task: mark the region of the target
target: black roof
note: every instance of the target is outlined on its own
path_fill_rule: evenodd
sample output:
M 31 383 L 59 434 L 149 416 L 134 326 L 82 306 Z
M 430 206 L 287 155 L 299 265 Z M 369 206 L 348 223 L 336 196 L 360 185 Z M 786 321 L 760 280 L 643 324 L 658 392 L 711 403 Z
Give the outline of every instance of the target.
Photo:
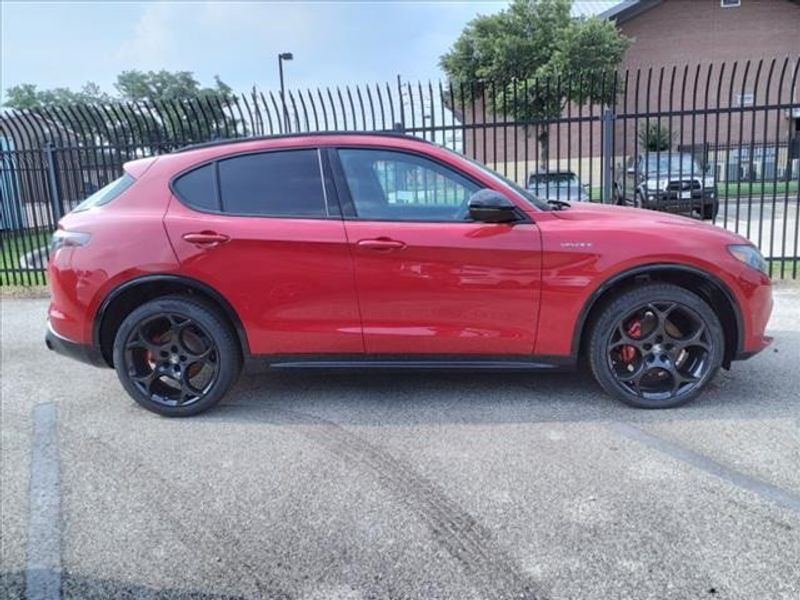
M 334 131 L 312 132 L 279 134 L 238 138 L 224 138 L 202 143 L 192 144 L 182 147 L 175 151 L 177 153 L 206 148 L 234 144 L 265 140 L 293 138 L 299 138 L 313 136 L 346 136 L 383 137 L 402 138 L 411 139 L 425 143 L 432 144 L 433 142 L 396 130 L 387 130 L 385 131 Z

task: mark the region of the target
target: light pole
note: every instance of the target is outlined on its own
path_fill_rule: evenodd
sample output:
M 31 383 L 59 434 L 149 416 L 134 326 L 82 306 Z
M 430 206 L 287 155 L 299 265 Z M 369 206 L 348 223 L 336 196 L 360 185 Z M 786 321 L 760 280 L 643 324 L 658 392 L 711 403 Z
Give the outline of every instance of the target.
M 293 60 L 293 54 L 290 52 L 286 52 L 278 54 L 278 60 L 280 84 L 280 89 L 284 119 L 285 132 L 289 130 L 289 117 L 286 102 L 284 84 L 283 67 L 282 65 L 284 60 L 289 61 Z

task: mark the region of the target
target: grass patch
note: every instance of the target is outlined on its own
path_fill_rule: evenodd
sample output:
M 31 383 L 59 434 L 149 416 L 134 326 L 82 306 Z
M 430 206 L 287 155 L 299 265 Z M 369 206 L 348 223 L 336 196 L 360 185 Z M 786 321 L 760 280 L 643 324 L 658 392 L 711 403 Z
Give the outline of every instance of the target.
M 593 186 L 588 189 L 589 198 L 591 202 L 600 202 L 602 198 L 602 194 L 603 190 L 602 186 Z
M 45 280 L 43 272 L 39 270 L 21 269 L 20 260 L 23 256 L 32 251 L 49 245 L 52 232 L 45 230 L 35 230 L 22 232 L 2 232 L 2 245 L 0 249 L 0 284 L 4 287 L 19 285 L 27 286 L 44 284 Z
M 800 258 L 777 258 L 775 259 L 768 259 L 770 277 L 773 279 L 789 279 L 800 278 Z
M 763 182 L 745 182 L 737 183 L 733 182 L 721 183 L 717 186 L 721 197 L 756 197 L 791 194 L 796 194 L 800 186 L 800 182 L 793 180 L 794 181 Z

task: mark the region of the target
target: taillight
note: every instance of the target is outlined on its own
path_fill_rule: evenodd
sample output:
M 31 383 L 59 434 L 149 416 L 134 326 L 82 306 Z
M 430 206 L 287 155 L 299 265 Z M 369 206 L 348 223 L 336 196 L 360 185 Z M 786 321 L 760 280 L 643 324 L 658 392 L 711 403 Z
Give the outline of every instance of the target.
M 91 237 L 90 233 L 63 230 L 59 229 L 52 236 L 50 247 L 50 253 L 51 255 L 60 248 L 69 247 L 77 247 L 86 245 L 89 241 Z

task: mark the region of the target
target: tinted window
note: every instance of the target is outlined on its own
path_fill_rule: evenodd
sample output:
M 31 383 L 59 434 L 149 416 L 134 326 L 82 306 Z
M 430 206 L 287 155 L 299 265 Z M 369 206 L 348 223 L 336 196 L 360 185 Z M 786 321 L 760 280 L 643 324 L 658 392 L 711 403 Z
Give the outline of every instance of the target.
M 189 172 L 175 180 L 173 186 L 177 195 L 189 206 L 203 210 L 208 210 L 219 211 L 219 205 L 213 179 L 213 164 L 209 164 Z
M 126 173 L 121 177 L 113 181 L 91 195 L 79 204 L 74 210 L 76 212 L 87 210 L 91 208 L 107 204 L 120 195 L 132 185 L 136 181 L 133 177 Z
M 466 216 L 466 204 L 470 196 L 480 188 L 464 176 L 431 160 L 415 155 L 395 151 L 363 149 L 339 149 L 339 155 L 357 216 L 364 219 L 437 221 L 446 220 L 464 220 Z
M 219 161 L 219 179 L 223 211 L 227 213 L 254 215 L 312 217 L 326 216 L 325 201 L 317 149 L 273 152 L 239 156 Z

